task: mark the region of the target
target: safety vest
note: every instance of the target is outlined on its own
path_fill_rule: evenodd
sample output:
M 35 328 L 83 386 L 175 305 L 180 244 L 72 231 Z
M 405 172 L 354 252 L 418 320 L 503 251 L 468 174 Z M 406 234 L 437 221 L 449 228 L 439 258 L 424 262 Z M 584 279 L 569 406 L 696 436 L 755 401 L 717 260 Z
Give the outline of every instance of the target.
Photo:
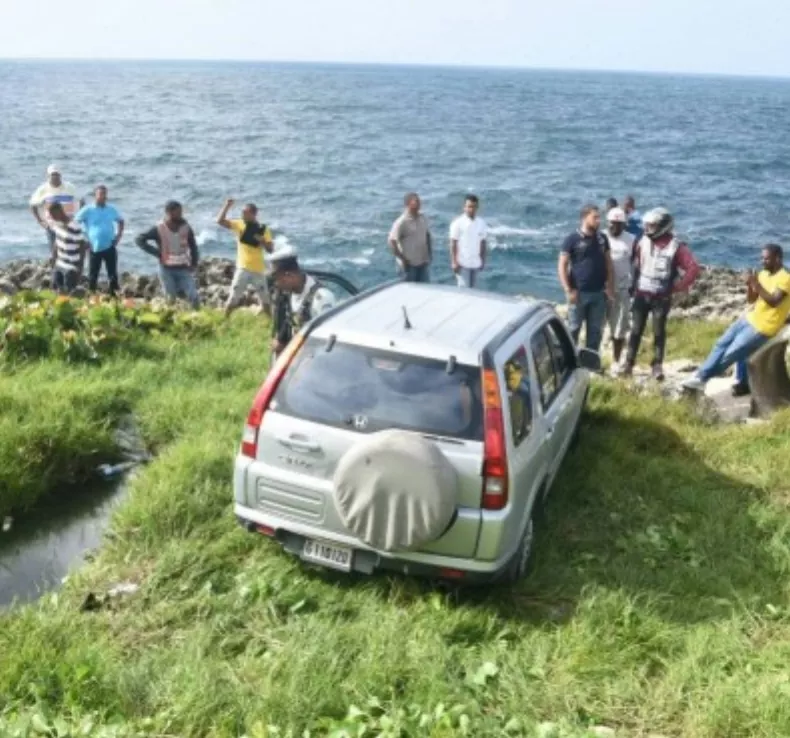
M 188 267 L 192 264 L 189 245 L 189 235 L 190 229 L 187 223 L 183 222 L 177 231 L 173 232 L 163 220 L 157 227 L 160 244 L 160 260 L 163 265 L 169 267 Z
M 300 330 L 306 324 L 311 320 L 312 306 L 313 299 L 316 293 L 321 286 L 319 282 L 315 281 L 308 291 L 303 300 L 299 310 L 295 312 L 290 309 L 290 319 L 294 334 Z M 290 297 L 289 299 L 289 308 L 290 306 Z
M 677 273 L 675 258 L 681 243 L 674 237 L 667 245 L 658 249 L 648 237 L 644 236 L 638 243 L 638 261 L 639 275 L 635 291 L 655 295 L 664 295 L 671 292 Z

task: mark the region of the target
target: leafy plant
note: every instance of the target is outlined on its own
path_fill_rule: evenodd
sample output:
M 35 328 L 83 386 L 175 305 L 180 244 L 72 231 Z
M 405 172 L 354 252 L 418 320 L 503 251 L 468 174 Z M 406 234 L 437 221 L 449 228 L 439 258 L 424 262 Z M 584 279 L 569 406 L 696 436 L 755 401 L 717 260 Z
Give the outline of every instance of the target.
M 24 292 L 15 296 L 0 298 L 0 360 L 7 362 L 22 362 L 48 356 L 56 357 L 71 363 L 96 362 L 109 353 L 133 342 L 140 336 L 153 333 L 184 339 L 213 334 L 219 323 L 219 315 L 210 311 L 188 312 L 166 305 L 139 305 L 132 301 L 121 303 L 101 298 L 93 298 L 87 301 L 73 299 L 48 292 Z

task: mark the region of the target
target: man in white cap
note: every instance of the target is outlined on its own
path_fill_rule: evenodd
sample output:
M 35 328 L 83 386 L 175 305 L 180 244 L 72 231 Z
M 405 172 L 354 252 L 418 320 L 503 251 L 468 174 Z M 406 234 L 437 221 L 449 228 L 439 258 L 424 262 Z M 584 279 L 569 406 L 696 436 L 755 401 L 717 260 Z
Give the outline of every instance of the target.
M 630 327 L 631 300 L 630 296 L 633 274 L 633 261 L 635 237 L 626 231 L 627 217 L 623 209 L 614 206 L 607 212 L 607 234 L 614 271 L 614 295 L 609 307 L 609 324 L 613 348 L 613 358 L 616 365 L 620 362 Z
M 275 356 L 279 355 L 294 335 L 305 325 L 319 315 L 335 306 L 336 300 L 332 292 L 314 278 L 303 271 L 298 264 L 297 251 L 293 246 L 287 245 L 276 250 L 269 258 L 275 290 L 272 327 L 273 331 L 272 350 Z
M 30 200 L 30 209 L 38 224 L 47 231 L 50 247 L 55 243 L 48 214 L 50 206 L 56 203 L 60 204 L 66 216 L 71 219 L 84 204 L 83 200 L 79 199 L 73 185 L 63 181 L 60 167 L 52 163 L 47 169 L 47 180 L 35 190 Z

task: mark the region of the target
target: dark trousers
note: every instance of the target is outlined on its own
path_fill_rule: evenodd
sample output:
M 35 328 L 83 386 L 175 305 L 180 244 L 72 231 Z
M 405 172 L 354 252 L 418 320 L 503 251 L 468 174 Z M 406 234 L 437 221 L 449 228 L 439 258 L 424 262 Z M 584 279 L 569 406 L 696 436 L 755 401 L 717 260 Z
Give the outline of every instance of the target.
M 632 302 L 632 324 L 626 361 L 630 365 L 634 365 L 647 324 L 648 317 L 652 314 L 654 345 L 653 365 L 655 366 L 663 364 L 666 341 L 666 326 L 671 304 L 671 297 L 648 297 L 641 295 L 637 295 Z
M 91 252 L 89 264 L 89 287 L 90 291 L 96 291 L 99 274 L 101 270 L 102 263 L 106 264 L 106 269 L 109 282 L 109 290 L 111 295 L 115 295 L 119 291 L 119 286 L 117 268 L 117 250 L 114 246 L 102 251 L 96 252 Z
M 79 272 L 72 270 L 55 269 L 52 276 L 52 286 L 54 290 L 60 294 L 69 294 L 78 286 L 79 278 Z
M 405 282 L 430 283 L 430 264 L 423 264 L 425 265 L 414 266 L 410 265 L 405 267 L 402 271 L 402 276 Z

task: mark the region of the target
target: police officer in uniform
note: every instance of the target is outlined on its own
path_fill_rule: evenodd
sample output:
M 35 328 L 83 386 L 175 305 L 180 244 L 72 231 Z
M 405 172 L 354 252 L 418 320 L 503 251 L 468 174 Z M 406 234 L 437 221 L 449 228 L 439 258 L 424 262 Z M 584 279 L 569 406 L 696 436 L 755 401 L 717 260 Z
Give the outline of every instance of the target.
M 277 250 L 270 256 L 269 261 L 272 267 L 272 278 L 274 290 L 272 325 L 273 329 L 272 350 L 275 357 L 280 354 L 294 335 L 306 324 L 319 315 L 335 306 L 336 300 L 332 292 L 300 268 L 296 249 L 292 246 L 286 246 Z

